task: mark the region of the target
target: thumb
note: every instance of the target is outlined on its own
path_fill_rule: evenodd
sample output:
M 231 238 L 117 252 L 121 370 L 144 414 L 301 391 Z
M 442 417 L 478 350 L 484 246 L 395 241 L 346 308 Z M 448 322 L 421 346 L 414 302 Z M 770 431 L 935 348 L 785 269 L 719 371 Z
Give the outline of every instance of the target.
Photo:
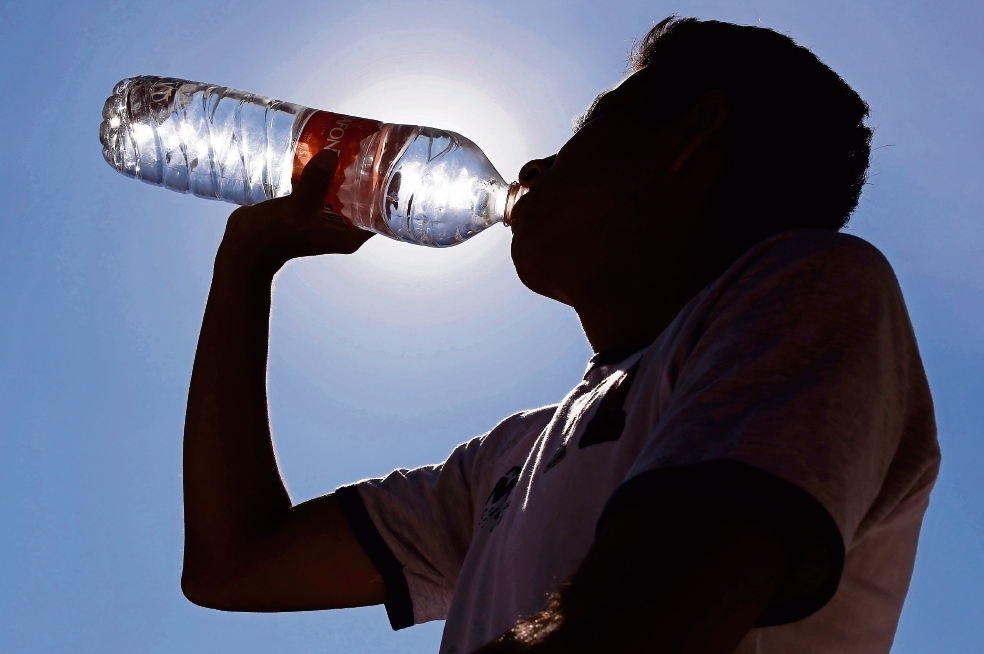
M 291 193 L 300 207 L 313 211 L 321 212 L 324 207 L 325 198 L 333 182 L 338 162 L 338 153 L 332 150 L 326 149 L 319 152 L 306 164 L 301 173 L 299 180 L 295 183 Z

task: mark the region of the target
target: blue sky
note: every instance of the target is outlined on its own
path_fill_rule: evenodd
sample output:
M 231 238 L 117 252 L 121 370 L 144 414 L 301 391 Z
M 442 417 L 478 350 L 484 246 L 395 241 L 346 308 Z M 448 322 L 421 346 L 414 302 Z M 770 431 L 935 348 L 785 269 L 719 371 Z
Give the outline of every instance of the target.
M 392 634 L 381 608 L 292 615 L 231 615 L 201 609 L 186 602 L 177 588 L 181 561 L 180 442 L 185 396 L 214 253 L 231 206 L 180 195 L 124 179 L 103 163 L 96 135 L 103 100 L 119 79 L 136 74 L 168 75 L 218 83 L 326 109 L 454 129 L 477 141 L 508 180 L 527 158 L 552 153 L 570 135 L 570 120 L 601 90 L 618 83 L 631 42 L 669 12 L 767 26 L 789 34 L 838 71 L 870 103 L 875 134 L 873 172 L 850 231 L 881 247 L 895 267 L 905 293 L 935 398 L 945 461 L 926 519 L 913 581 L 893 653 L 977 652 L 984 641 L 984 455 L 982 432 L 984 376 L 984 235 L 982 183 L 984 179 L 984 4 L 971 2 L 460 2 L 266 3 L 238 0 L 173 1 L 168 3 L 8 1 L 0 4 L 0 122 L 4 127 L 0 165 L 0 421 L 0 493 L 0 650 L 22 652 L 436 652 L 439 622 Z M 441 460 L 456 443 L 486 430 L 512 411 L 556 401 L 578 380 L 589 352 L 572 311 L 525 291 L 508 263 L 508 233 L 500 226 L 458 248 L 439 252 L 375 238 L 354 257 L 295 262 L 279 277 L 275 295 L 270 381 L 272 417 L 280 461 L 294 499 L 302 501 L 359 478 Z

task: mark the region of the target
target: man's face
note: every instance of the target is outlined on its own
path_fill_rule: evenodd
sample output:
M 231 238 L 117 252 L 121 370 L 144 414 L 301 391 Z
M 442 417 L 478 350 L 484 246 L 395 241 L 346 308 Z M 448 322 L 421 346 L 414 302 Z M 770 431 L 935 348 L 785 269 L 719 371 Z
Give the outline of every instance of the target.
M 647 243 L 658 230 L 661 217 L 659 193 L 669 149 L 661 144 L 667 138 L 645 118 L 649 85 L 643 71 L 628 78 L 615 89 L 600 97 L 584 117 L 578 130 L 556 155 L 527 163 L 520 172 L 520 180 L 530 191 L 519 200 L 512 214 L 512 257 L 520 278 L 532 291 L 576 307 L 610 288 L 632 269 L 630 262 Z

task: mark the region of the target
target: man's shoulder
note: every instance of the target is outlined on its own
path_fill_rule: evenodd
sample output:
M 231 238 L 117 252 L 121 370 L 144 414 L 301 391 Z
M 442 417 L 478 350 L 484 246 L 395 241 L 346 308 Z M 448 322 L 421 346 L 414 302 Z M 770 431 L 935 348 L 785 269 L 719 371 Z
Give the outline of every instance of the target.
M 761 242 L 749 250 L 741 259 L 737 265 L 744 268 L 766 267 L 776 268 L 799 267 L 824 270 L 829 274 L 843 273 L 855 278 L 861 273 L 874 280 L 895 282 L 895 275 L 889 262 L 882 252 L 868 241 L 853 235 L 821 229 L 798 229 L 777 234 Z
M 474 473 L 487 478 L 496 475 L 503 461 L 509 461 L 511 466 L 515 464 L 514 455 L 519 449 L 530 448 L 554 415 L 557 405 L 547 405 L 539 408 L 517 412 L 500 421 L 493 429 L 458 446 L 449 461 L 454 460 Z
M 504 449 L 531 435 L 538 435 L 553 417 L 558 405 L 553 404 L 533 409 L 524 410 L 511 415 L 501 421 L 489 432 L 480 438 L 483 446 L 487 448 Z
M 680 353 L 689 357 L 698 342 L 714 350 L 720 347 L 730 348 L 733 353 L 775 347 L 779 336 L 790 344 L 811 341 L 823 333 L 828 346 L 834 336 L 848 338 L 854 343 L 865 333 L 873 338 L 891 334 L 895 342 L 907 349 L 914 347 L 914 336 L 899 284 L 888 261 L 876 247 L 856 236 L 817 229 L 800 229 L 777 234 L 760 242 L 748 251 L 722 276 L 702 292 L 678 318 L 678 323 L 667 337 L 671 347 L 681 347 Z
M 520 411 L 505 418 L 489 431 L 459 445 L 456 451 L 460 450 L 473 461 L 485 464 L 498 458 L 524 440 L 534 439 L 542 432 L 553 416 L 558 405 L 554 404 L 532 409 Z
M 774 235 L 753 247 L 742 256 L 717 283 L 717 293 L 729 298 L 742 297 L 748 300 L 794 300 L 798 303 L 825 302 L 832 298 L 859 301 L 864 297 L 871 298 L 878 297 L 900 307 L 904 306 L 898 281 L 888 260 L 875 246 L 857 236 L 820 229 L 798 229 Z

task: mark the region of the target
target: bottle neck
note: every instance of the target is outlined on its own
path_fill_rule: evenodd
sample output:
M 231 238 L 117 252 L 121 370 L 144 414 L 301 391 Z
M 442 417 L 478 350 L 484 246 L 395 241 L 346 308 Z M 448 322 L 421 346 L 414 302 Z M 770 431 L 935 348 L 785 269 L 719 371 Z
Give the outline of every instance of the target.
M 515 204 L 528 190 L 528 188 L 519 184 L 518 182 L 513 182 L 508 188 L 505 201 L 503 222 L 507 226 L 511 225 L 512 221 L 511 214 Z

